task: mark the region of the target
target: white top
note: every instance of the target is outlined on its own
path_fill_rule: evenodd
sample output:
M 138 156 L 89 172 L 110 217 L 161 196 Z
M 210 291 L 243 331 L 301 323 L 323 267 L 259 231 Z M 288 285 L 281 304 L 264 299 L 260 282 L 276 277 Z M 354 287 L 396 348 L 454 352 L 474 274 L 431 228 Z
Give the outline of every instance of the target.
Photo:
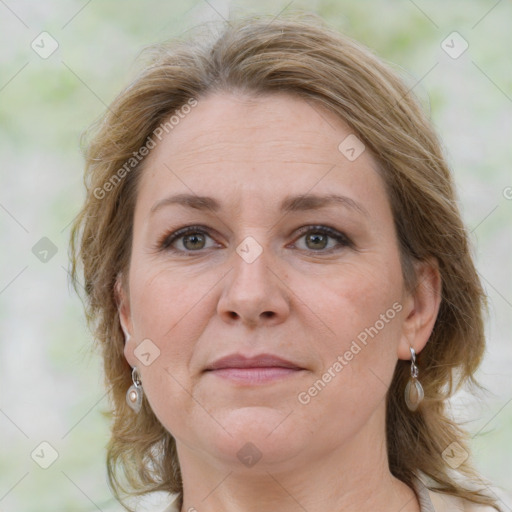
M 418 478 L 414 483 L 414 490 L 418 498 L 420 508 L 420 512 L 497 512 L 494 508 L 490 506 L 480 505 L 454 496 L 436 492 L 429 490 Z M 178 496 L 177 494 L 172 497 L 171 503 L 164 509 L 160 512 L 181 512 L 177 506 Z

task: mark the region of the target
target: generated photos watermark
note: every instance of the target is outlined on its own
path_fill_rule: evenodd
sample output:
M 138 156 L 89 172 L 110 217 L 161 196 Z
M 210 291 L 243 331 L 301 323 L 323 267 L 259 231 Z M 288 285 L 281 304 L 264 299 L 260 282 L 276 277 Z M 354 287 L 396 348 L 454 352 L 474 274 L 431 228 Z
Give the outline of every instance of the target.
M 342 355 L 338 355 L 336 359 L 333 363 L 323 374 L 321 378 L 316 380 L 314 384 L 304 391 L 300 392 L 297 396 L 298 401 L 303 405 L 309 404 L 313 398 L 317 396 L 349 363 L 363 348 L 367 346 L 368 342 L 376 336 L 386 325 L 390 323 L 403 308 L 402 304 L 395 302 L 386 312 L 381 314 L 376 322 L 371 326 L 366 328 L 357 335 L 356 339 L 352 341 L 349 349 L 345 351 Z
M 146 141 L 138 150 L 133 152 L 131 157 L 104 183 L 102 187 L 96 187 L 93 192 L 95 198 L 101 200 L 111 191 L 115 189 L 126 175 L 136 167 L 162 139 L 164 135 L 169 133 L 190 113 L 192 108 L 197 106 L 198 102 L 195 98 L 190 98 L 186 103 L 164 122 L 159 125 L 146 140 Z

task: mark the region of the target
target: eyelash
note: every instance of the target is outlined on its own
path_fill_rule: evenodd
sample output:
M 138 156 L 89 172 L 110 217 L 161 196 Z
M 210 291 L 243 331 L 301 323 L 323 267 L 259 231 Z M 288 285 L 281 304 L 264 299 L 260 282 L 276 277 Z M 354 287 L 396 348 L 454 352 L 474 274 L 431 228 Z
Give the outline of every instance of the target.
M 182 228 L 173 232 L 167 232 L 160 238 L 156 245 L 155 249 L 160 252 L 169 251 L 176 253 L 186 253 L 190 254 L 203 252 L 204 248 L 196 251 L 190 250 L 182 250 L 172 247 L 173 242 L 191 234 L 200 234 L 210 236 L 208 229 L 201 226 L 192 225 Z M 310 252 L 328 254 L 342 247 L 353 247 L 353 243 L 345 234 L 327 226 L 319 225 L 312 225 L 299 228 L 299 236 L 297 240 L 310 233 L 321 234 L 327 235 L 338 242 L 338 246 L 327 250 L 317 250 L 319 251 L 304 249 Z

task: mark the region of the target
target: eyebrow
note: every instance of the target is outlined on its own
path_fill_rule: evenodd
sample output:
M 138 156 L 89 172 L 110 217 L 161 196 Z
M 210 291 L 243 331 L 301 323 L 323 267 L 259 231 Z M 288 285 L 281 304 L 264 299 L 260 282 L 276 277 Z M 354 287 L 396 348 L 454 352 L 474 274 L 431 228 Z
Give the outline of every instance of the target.
M 280 209 L 283 213 L 302 211 L 317 210 L 334 205 L 340 205 L 348 209 L 365 216 L 369 216 L 367 210 L 359 203 L 349 197 L 335 194 L 320 195 L 310 194 L 304 195 L 288 196 L 282 201 Z M 150 216 L 162 208 L 171 205 L 180 205 L 189 208 L 200 210 L 209 210 L 215 212 L 221 211 L 221 204 L 214 198 L 207 196 L 200 196 L 189 194 L 178 194 L 163 199 L 156 202 L 152 207 L 150 211 Z

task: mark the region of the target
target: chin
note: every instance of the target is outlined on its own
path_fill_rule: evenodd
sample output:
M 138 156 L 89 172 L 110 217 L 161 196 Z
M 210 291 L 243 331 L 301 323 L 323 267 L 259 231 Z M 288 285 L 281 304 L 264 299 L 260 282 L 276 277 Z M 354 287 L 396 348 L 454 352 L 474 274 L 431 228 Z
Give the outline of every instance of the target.
M 230 466 L 239 466 L 240 470 L 257 468 L 261 470 L 285 463 L 294 457 L 309 445 L 311 436 L 308 432 L 296 424 L 297 419 L 292 414 L 287 418 L 289 411 L 285 414 L 279 410 L 263 406 L 243 407 L 215 416 L 224 429 L 220 428 L 210 429 L 206 443 L 208 452 L 215 451 L 215 456 Z

